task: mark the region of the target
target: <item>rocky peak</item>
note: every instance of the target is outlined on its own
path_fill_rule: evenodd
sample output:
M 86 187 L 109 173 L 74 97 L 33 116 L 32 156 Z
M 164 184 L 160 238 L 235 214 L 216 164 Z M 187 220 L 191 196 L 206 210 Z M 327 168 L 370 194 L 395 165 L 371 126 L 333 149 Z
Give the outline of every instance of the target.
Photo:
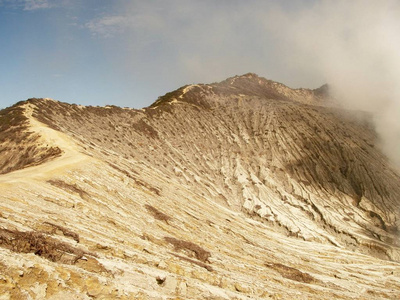
M 247 74 L 231 77 L 218 83 L 208 84 L 194 84 L 184 86 L 159 98 L 156 102 L 151 105 L 152 109 L 163 104 L 172 104 L 178 102 L 188 102 L 199 106 L 208 107 L 213 105 L 213 100 L 209 100 L 222 97 L 249 96 L 267 99 L 295 101 L 307 104 L 318 105 L 325 105 L 329 97 L 326 84 L 318 89 L 313 90 L 301 88 L 299 89 L 292 89 L 281 83 L 277 82 L 261 77 L 254 73 L 245 73 Z
M 314 90 L 303 88 L 293 89 L 281 83 L 261 77 L 254 73 L 247 73 L 247 74 L 232 77 L 215 85 L 216 90 L 221 92 L 223 94 L 235 94 L 250 96 L 254 96 L 271 99 L 280 100 L 296 101 L 308 104 L 318 105 L 322 105 L 326 104 L 328 96 L 327 89 L 322 87 L 318 89 Z M 327 92 L 322 94 L 322 90 Z

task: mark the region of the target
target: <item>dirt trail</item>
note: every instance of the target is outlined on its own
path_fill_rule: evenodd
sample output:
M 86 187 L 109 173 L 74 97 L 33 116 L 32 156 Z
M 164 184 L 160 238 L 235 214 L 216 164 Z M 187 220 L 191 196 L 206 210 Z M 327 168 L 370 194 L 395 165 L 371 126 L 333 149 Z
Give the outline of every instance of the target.
M 30 167 L 20 170 L 14 171 L 10 173 L 0 175 L 0 183 L 9 183 L 19 181 L 25 181 L 45 179 L 53 176 L 57 173 L 61 173 L 67 169 L 76 166 L 93 159 L 88 156 L 81 153 L 79 148 L 70 137 L 63 133 L 52 129 L 37 120 L 33 116 L 33 112 L 34 106 L 29 103 L 25 105 L 25 114 L 29 119 L 30 125 L 29 130 L 39 134 L 48 146 L 59 147 L 63 152 L 61 156 L 37 166 Z

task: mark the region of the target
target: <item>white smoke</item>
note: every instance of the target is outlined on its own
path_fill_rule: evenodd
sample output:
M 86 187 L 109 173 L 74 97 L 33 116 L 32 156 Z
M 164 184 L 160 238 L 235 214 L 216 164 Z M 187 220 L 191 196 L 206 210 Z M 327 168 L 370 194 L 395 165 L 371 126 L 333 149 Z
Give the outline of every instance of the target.
M 306 9 L 290 13 L 277 9 L 272 12 L 266 22 L 266 29 L 276 36 L 278 43 L 288 64 L 303 69 L 305 73 L 310 72 L 315 72 L 324 76 L 327 83 L 331 86 L 336 97 L 342 104 L 351 109 L 363 110 L 373 113 L 376 130 L 381 140 L 381 147 L 391 161 L 400 167 L 400 2 L 393 0 L 356 0 L 350 1 L 337 0 L 333 1 L 320 1 Z

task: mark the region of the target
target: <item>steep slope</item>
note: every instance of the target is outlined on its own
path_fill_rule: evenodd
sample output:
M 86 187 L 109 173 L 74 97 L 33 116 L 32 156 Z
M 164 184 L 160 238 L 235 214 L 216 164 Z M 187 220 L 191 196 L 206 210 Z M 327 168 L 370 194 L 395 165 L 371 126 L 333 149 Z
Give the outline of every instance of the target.
M 399 219 L 400 177 L 392 169 L 375 144 L 375 136 L 366 115 L 326 107 L 325 87 L 318 90 L 294 89 L 247 73 L 216 84 L 186 86 L 162 97 L 149 108 L 136 110 L 113 107 L 86 107 L 42 99 L 32 99 L 17 106 L 26 118 L 27 128 L 41 135 L 41 145 L 59 146 L 64 154 L 35 166 L 0 176 L 1 201 L 0 230 L 0 267 L 3 275 L 0 290 L 6 295 L 24 297 L 96 297 L 160 299 L 164 296 L 170 297 L 224 299 L 258 298 L 295 299 L 386 298 L 396 299 L 400 293 Z
M 308 240 L 315 240 L 358 249 L 390 259 L 400 260 L 397 250 L 380 246 L 382 241 L 397 247 L 399 224 L 400 177 L 389 167 L 386 159 L 376 147 L 374 134 L 366 121 L 368 117 L 356 112 L 347 112 L 320 106 L 309 106 L 298 103 L 297 99 L 304 95 L 308 102 L 321 103 L 322 99 L 309 90 L 296 91 L 250 74 L 246 74 L 214 85 L 189 86 L 164 96 L 150 108 L 140 112 L 112 107 L 106 109 L 75 107 L 59 103 L 51 106 L 38 104 L 41 115 L 56 119 L 47 122 L 72 133 L 91 148 L 91 144 L 100 146 L 101 151 L 96 155 L 122 157 L 135 159 L 172 177 L 178 176 L 181 182 L 200 195 L 206 195 L 216 202 L 236 211 L 243 210 L 252 216 L 282 227 L 290 234 Z M 54 111 L 70 111 L 58 117 Z
M 0 147 L 1 151 L 0 162 L 0 174 L 6 173 L 34 165 L 40 164 L 61 154 L 61 150 L 56 146 L 52 147 L 42 142 L 40 133 L 35 132 L 28 116 L 29 112 L 25 112 L 24 108 L 18 104 L 0 112 Z

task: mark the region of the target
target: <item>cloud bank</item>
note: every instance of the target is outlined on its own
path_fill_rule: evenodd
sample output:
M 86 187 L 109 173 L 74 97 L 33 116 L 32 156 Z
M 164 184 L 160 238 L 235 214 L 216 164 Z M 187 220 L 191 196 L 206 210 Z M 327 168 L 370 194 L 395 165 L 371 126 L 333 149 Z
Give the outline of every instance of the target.
M 271 14 L 268 23 L 269 32 L 276 35 L 278 43 L 283 50 L 284 56 L 288 64 L 317 72 L 330 84 L 337 99 L 347 108 L 367 111 L 373 114 L 376 128 L 383 150 L 396 165 L 400 167 L 400 44 L 400 2 L 388 0 L 380 1 L 366 0 L 340 1 L 320 1 L 311 7 L 292 13 L 277 9 Z

